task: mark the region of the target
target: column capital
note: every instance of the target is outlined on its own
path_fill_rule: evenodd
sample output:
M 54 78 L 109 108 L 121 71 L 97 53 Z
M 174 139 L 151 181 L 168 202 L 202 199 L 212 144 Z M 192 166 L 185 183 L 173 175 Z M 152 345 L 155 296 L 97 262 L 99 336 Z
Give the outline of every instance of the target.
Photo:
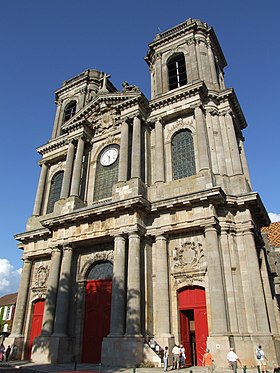
M 164 120 L 162 116 L 158 116 L 155 120 L 155 124 L 156 123 L 164 124 Z
M 63 252 L 68 251 L 72 251 L 73 249 L 72 244 L 70 243 L 65 243 L 62 245 L 63 251 Z
M 160 240 L 167 241 L 168 239 L 167 234 L 160 234 L 155 236 L 155 240 L 156 242 Z
M 61 253 L 62 249 L 61 251 L 61 245 L 56 245 L 58 246 L 51 247 L 51 255 L 53 255 L 57 253 Z
M 207 223 L 204 227 L 204 232 L 211 231 L 216 231 L 217 233 L 217 228 L 215 223 Z
M 122 240 L 120 241 L 126 240 L 127 236 L 127 234 L 125 233 L 120 233 L 122 234 L 117 234 L 113 236 L 114 238 L 114 240 Z
M 128 233 L 129 238 L 140 238 L 140 236 L 141 236 L 139 231 L 133 231 Z
M 27 257 L 23 257 L 25 258 L 22 258 L 23 263 L 26 264 L 32 264 L 32 262 L 31 258 Z

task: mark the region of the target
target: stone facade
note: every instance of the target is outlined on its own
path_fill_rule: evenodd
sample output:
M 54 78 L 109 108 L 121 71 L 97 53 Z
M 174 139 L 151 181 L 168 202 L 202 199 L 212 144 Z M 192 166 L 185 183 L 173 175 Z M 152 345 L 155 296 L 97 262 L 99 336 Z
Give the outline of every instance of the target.
M 122 91 L 118 91 L 104 72 L 88 70 L 65 82 L 56 92 L 57 108 L 51 140 L 36 150 L 41 154 L 41 172 L 32 215 L 27 223 L 25 232 L 15 236 L 23 250 L 23 269 L 11 339 L 20 347 L 23 359 L 29 356 L 36 362 L 86 361 L 88 348 L 86 335 L 87 284 L 104 278 L 104 272 L 97 266 L 112 264 L 112 285 L 110 327 L 100 346 L 100 361 L 105 364 L 133 366 L 147 360 L 159 364 L 160 360 L 150 341 L 152 337 L 159 349 L 182 341 L 187 344 L 189 364 L 201 365 L 201 356 L 206 345 L 212 350 L 218 367 L 225 366 L 225 357 L 230 346 L 234 346 L 244 365 L 255 366 L 254 352 L 257 344 L 263 346 L 269 361 L 280 364 L 279 313 L 271 292 L 265 250 L 260 228 L 269 224 L 269 218 L 258 194 L 252 191 L 244 150 L 242 132 L 247 125 L 233 89 L 226 88 L 224 80 L 226 61 L 213 29 L 201 21 L 189 19 L 183 23 L 157 35 L 149 47 L 146 57 L 151 76 L 151 101 L 135 86 L 124 82 Z M 35 334 L 34 315 L 38 301 L 44 301 L 41 330 Z M 198 320 L 204 320 L 203 329 Z

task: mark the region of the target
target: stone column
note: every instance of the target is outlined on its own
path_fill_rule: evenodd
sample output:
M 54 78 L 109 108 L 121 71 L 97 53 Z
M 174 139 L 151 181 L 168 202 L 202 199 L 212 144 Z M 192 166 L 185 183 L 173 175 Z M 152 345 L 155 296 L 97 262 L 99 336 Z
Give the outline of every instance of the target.
M 227 293 L 228 311 L 230 323 L 230 332 L 234 333 L 238 332 L 238 323 L 237 316 L 238 314 L 237 307 L 241 305 L 237 302 L 235 293 L 234 280 L 237 265 L 236 260 L 236 249 L 233 241 L 230 235 L 230 231 L 229 227 L 225 225 L 225 227 L 221 226 L 221 234 L 220 238 L 221 246 L 221 252 L 223 260 L 224 268 L 224 272 L 226 280 L 225 289 Z M 211 283 L 208 285 L 211 286 Z
M 61 250 L 57 247 L 52 250 L 52 254 L 49 274 L 47 284 L 47 293 L 45 303 L 41 335 L 47 336 L 52 334 L 55 315 L 56 303 L 58 283 L 59 277 L 61 258 Z
M 219 83 L 218 82 L 217 78 L 217 74 L 216 70 L 215 61 L 213 53 L 211 46 L 211 42 L 209 39 L 209 44 L 207 46 L 208 56 L 210 68 L 212 78 L 212 82 L 215 84 Z
M 61 112 L 63 117 L 63 112 L 62 107 L 60 99 L 58 102 L 56 100 L 57 109 L 56 107 L 56 112 L 53 129 L 52 134 L 52 138 L 54 138 L 60 135 L 61 127 L 61 125 L 64 123 L 58 123 L 60 122 Z
M 70 186 L 72 173 L 74 159 L 75 147 L 73 141 L 70 141 L 68 148 L 65 167 L 62 186 L 60 199 L 61 198 L 67 198 L 69 195 Z
M 115 237 L 114 244 L 115 245 L 114 250 L 113 280 L 112 283 L 112 294 L 111 311 L 110 336 L 121 336 L 124 334 L 125 316 L 125 252 L 125 238 L 120 235 Z
M 196 49 L 195 40 L 190 40 L 188 44 L 189 50 L 190 61 L 192 61 L 192 62 L 191 66 L 187 65 L 187 75 L 188 81 L 189 83 L 194 82 L 194 81 L 199 79 L 199 74 L 198 61 Z
M 120 151 L 119 164 L 118 182 L 124 181 L 127 181 L 128 165 L 128 151 L 129 131 L 129 126 L 127 120 L 122 121 L 121 134 Z
M 270 283 L 268 275 L 268 271 L 269 271 L 266 253 L 264 247 L 260 247 L 260 257 L 262 265 L 261 268 L 261 278 L 262 278 L 265 297 L 265 300 L 267 307 L 268 316 L 270 324 L 272 334 L 278 334 L 279 332 L 280 324 L 276 321 L 278 321 L 275 316 L 274 310 L 274 306 L 276 302 L 276 300 L 271 297 L 271 292 Z M 278 316 L 280 316 L 279 314 L 278 312 Z
M 167 239 L 161 235 L 156 237 L 155 251 L 156 267 L 156 273 L 154 273 L 156 280 L 156 297 L 155 301 L 156 313 L 155 317 L 156 323 L 156 338 L 166 336 L 170 337 L 170 324 L 169 291 L 168 266 L 167 245 Z
M 198 79 L 201 80 L 205 80 L 205 78 L 203 72 L 201 57 L 199 40 L 196 40 L 194 41 L 195 45 L 196 54 L 198 69 Z
M 247 270 L 250 275 L 250 291 L 252 296 L 253 304 L 250 306 L 253 307 L 256 320 L 257 331 L 264 333 L 269 333 L 269 326 L 267 316 L 267 309 L 264 297 L 263 286 L 261 277 L 260 272 L 259 264 L 253 232 L 249 230 L 244 232 L 244 244 L 246 251 L 246 262 Z
M 23 266 L 20 283 L 18 294 L 13 323 L 11 335 L 10 337 L 14 337 L 21 336 L 23 332 L 23 328 L 24 318 L 27 307 L 27 299 L 30 286 L 30 280 L 32 264 L 31 260 L 27 259 L 23 259 Z
M 74 356 L 80 360 L 81 360 L 81 346 L 83 342 L 82 337 L 83 339 L 83 328 L 84 312 L 85 304 L 86 286 L 87 280 L 77 281 L 76 300 L 76 304 L 75 323 L 74 327 L 76 339 L 75 338 L 74 352 Z
M 228 329 L 227 324 L 227 320 L 223 278 L 221 268 L 222 266 L 219 249 L 219 245 L 216 227 L 213 224 L 205 226 L 206 252 L 207 264 L 207 268 L 209 288 L 209 303 L 211 306 L 211 311 L 212 335 L 219 334 L 226 334 Z
M 197 132 L 198 155 L 199 170 L 208 169 L 209 169 L 209 161 L 208 150 L 206 134 L 205 121 L 204 115 L 202 110 L 200 107 L 196 107 L 194 111 L 196 124 Z
M 155 170 L 155 182 L 165 182 L 164 169 L 165 166 L 164 159 L 163 131 L 163 127 L 162 122 L 160 118 L 158 118 L 155 124 L 155 161 L 156 165 Z
M 72 248 L 70 245 L 65 245 L 63 249 L 63 254 L 58 291 L 56 307 L 54 327 L 54 331 L 53 335 L 62 335 L 62 336 L 67 334 L 67 316 L 68 312 L 70 291 L 71 275 Z
M 140 314 L 141 310 L 140 305 L 140 237 L 138 233 L 134 232 L 129 234 L 129 242 L 128 263 L 127 286 L 127 304 L 126 327 L 126 335 L 131 336 L 141 336 Z
M 48 168 L 47 163 L 42 163 L 40 176 L 34 205 L 33 214 L 35 216 L 39 216 L 41 212 L 43 196 L 45 187 L 46 179 Z
M 131 166 L 131 178 L 140 178 L 141 176 L 141 119 L 137 116 L 135 116 L 133 120 L 133 126 L 132 145 Z
M 85 142 L 83 138 L 81 136 L 78 141 L 77 149 L 76 154 L 76 158 L 74 163 L 74 167 L 73 171 L 71 188 L 70 195 L 73 196 L 79 196 L 79 192 L 81 176 L 82 164 L 83 159 Z
M 225 121 L 227 129 L 229 143 L 231 155 L 232 164 L 233 170 L 233 174 L 242 174 L 241 160 L 238 146 L 236 134 L 234 128 L 234 124 L 232 118 L 232 117 L 228 112 L 225 116 Z
M 241 162 L 244 175 L 245 175 L 247 181 L 250 188 L 252 189 L 252 188 L 249 171 L 246 157 L 245 153 L 244 144 L 243 145 L 244 138 L 241 138 L 240 140 L 239 138 L 240 156 Z

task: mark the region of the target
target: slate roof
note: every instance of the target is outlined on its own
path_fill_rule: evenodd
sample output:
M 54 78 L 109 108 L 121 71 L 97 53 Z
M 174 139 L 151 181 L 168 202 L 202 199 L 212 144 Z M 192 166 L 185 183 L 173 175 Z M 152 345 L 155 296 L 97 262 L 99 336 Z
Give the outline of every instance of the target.
M 272 223 L 267 227 L 262 228 L 262 232 L 264 232 L 267 234 L 269 241 L 270 245 L 274 246 L 276 248 L 280 247 L 280 221 Z
M 13 293 L 11 294 L 7 294 L 1 297 L 0 300 L 0 306 L 11 305 L 16 304 L 17 297 L 18 293 Z

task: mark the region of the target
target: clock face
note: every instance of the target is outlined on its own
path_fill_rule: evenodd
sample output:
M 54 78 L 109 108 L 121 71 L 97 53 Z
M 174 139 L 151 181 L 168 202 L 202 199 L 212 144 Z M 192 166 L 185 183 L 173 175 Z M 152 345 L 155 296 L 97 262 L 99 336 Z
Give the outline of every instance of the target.
M 114 146 L 113 146 L 105 149 L 101 155 L 100 160 L 101 165 L 106 166 L 108 166 L 112 164 L 117 160 L 118 156 L 118 148 Z

